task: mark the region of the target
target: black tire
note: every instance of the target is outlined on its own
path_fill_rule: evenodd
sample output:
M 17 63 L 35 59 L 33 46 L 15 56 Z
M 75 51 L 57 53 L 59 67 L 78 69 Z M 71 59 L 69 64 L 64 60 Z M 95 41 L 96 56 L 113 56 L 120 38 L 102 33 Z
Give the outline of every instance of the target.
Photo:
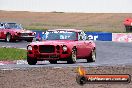
M 57 64 L 57 60 L 50 60 L 49 62 L 52 64 Z
M 12 37 L 10 33 L 9 33 L 7 34 L 6 35 L 6 40 L 5 38 L 6 42 L 11 42 L 12 39 L 10 38 Z
M 91 51 L 91 55 L 90 56 L 87 60 L 87 62 L 95 62 L 96 58 L 96 50 L 95 49 Z
M 27 59 L 27 61 L 29 65 L 36 65 L 37 61 L 36 59 L 31 58 L 31 60 L 28 56 Z
M 77 50 L 73 49 L 72 50 L 71 54 L 67 61 L 68 64 L 71 64 L 76 63 L 77 57 Z

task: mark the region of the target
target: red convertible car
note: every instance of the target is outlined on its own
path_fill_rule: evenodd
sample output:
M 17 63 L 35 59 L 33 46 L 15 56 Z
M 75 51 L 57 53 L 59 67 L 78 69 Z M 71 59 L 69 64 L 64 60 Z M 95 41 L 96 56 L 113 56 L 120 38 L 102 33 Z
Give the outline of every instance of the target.
M 32 31 L 23 29 L 20 24 L 14 23 L 0 23 L 0 39 L 3 39 L 7 41 L 8 42 L 19 40 L 26 40 L 28 42 L 32 42 L 33 38 L 35 37 L 33 32 Z
M 95 43 L 93 41 L 89 40 L 87 40 L 87 38 L 84 32 L 85 31 L 73 29 L 53 29 L 55 30 L 50 30 L 46 31 L 45 36 L 46 34 L 45 40 L 41 41 L 39 41 L 33 42 L 28 45 L 27 46 L 27 61 L 29 65 L 34 65 L 39 61 L 47 60 L 52 64 L 58 63 L 56 62 L 60 60 L 63 61 L 67 61 L 67 63 L 75 63 L 77 59 L 86 59 L 88 63 L 89 62 L 94 62 L 96 58 L 96 50 Z

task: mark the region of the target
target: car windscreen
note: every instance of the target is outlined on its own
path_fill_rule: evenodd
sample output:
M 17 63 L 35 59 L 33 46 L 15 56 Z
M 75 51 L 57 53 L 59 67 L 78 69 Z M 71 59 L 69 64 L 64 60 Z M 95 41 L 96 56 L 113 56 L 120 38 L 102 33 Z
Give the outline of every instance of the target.
M 67 31 L 69 32 L 65 31 L 49 31 L 47 32 L 46 33 L 46 40 L 76 40 L 76 32 L 71 32 Z
M 5 23 L 5 28 L 8 29 L 22 29 L 21 25 L 20 24 L 12 23 L 7 23 L 6 25 Z

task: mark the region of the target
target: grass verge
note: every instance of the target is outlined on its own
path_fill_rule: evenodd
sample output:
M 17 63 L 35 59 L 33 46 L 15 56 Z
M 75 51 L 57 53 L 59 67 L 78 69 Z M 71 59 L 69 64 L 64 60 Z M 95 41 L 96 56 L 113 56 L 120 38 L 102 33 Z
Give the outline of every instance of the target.
M 13 48 L 0 48 L 0 60 L 15 60 L 26 59 L 26 50 Z

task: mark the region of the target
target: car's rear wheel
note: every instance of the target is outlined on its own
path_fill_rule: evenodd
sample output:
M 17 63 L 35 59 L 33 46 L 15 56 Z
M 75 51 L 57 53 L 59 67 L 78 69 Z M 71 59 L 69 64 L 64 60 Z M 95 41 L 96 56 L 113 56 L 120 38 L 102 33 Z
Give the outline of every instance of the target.
M 57 64 L 57 60 L 50 60 L 49 62 L 52 64 Z
M 77 51 L 74 49 L 72 49 L 72 52 L 70 58 L 68 58 L 67 63 L 70 64 L 76 63 L 77 57 Z
M 29 65 L 36 65 L 37 61 L 36 59 L 31 58 L 27 57 L 27 61 Z
M 96 58 L 96 50 L 95 49 L 91 51 L 91 55 L 90 56 L 87 60 L 87 62 L 95 62 Z
M 6 42 L 11 42 L 11 34 L 9 32 L 6 36 Z

